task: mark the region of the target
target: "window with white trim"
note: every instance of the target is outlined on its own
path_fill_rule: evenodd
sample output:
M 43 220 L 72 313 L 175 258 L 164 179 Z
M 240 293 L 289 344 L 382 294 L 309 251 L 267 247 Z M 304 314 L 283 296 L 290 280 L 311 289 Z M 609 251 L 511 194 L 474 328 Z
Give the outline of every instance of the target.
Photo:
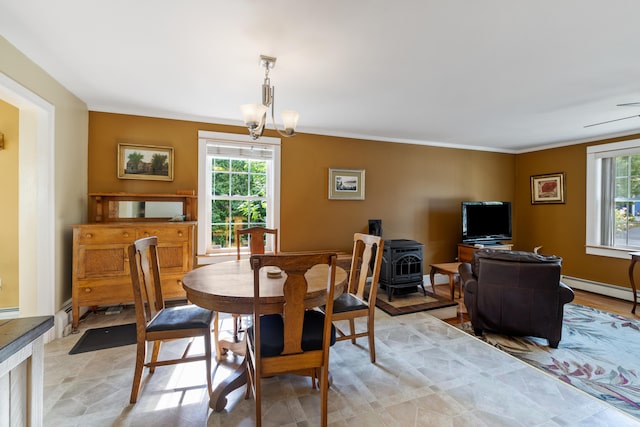
M 254 226 L 262 226 L 270 228 L 279 228 L 280 162 L 280 139 L 263 137 L 256 141 L 244 135 L 199 131 L 198 163 L 198 254 L 235 253 L 236 248 L 235 235 L 236 229 Z M 272 240 L 266 239 L 267 251 L 272 251 Z
M 628 252 L 640 250 L 640 139 L 587 147 L 587 210 L 586 251 L 590 254 L 624 258 L 628 258 Z

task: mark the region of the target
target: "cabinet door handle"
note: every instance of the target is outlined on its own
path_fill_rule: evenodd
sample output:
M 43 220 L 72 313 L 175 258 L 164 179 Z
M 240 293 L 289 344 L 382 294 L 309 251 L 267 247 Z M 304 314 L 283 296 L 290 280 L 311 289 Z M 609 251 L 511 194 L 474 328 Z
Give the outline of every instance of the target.
M 91 288 L 85 288 L 85 293 L 89 293 L 93 290 Z
M 149 233 L 147 232 L 145 232 L 144 235 L 145 237 L 149 237 Z
M 182 232 L 178 232 L 178 236 L 181 237 L 183 236 L 183 233 Z
M 125 237 L 129 237 L 129 233 L 128 232 L 124 232 L 123 235 Z
M 90 233 L 87 233 L 86 236 L 87 238 L 91 238 L 94 236 Z

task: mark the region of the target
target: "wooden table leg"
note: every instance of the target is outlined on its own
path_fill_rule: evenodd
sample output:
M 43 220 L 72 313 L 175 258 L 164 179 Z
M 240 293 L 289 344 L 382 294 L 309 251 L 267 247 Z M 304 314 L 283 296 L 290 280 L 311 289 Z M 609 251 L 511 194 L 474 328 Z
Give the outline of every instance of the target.
M 448 271 L 437 268 L 432 266 L 430 273 L 430 279 L 434 295 L 435 293 L 435 274 L 446 274 L 449 279 L 449 283 L 451 300 L 455 300 L 455 289 L 454 278 L 456 274 Z
M 436 270 L 433 266 L 430 271 L 430 279 L 432 288 L 434 295 L 436 294 L 435 285 L 435 276 Z
M 640 254 L 636 255 L 637 254 L 631 254 L 631 260 L 628 272 L 633 294 L 633 307 L 631 311 L 632 314 L 635 314 L 637 303 L 637 297 L 636 286 L 633 273 L 634 267 L 636 263 L 640 258 Z
M 454 278 L 454 274 L 448 273 L 447 274 L 449 278 L 449 282 L 451 298 L 452 302 L 455 298 L 455 291 Z

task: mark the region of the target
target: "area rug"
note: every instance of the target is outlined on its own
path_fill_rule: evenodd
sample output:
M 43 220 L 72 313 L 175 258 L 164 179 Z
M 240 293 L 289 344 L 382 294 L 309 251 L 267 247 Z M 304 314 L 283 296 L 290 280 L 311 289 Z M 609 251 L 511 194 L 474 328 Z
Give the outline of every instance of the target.
M 488 343 L 553 376 L 640 419 L 640 322 L 622 316 L 575 304 L 565 304 L 562 337 L 557 349 L 548 347 L 546 339 L 531 337 L 511 337 L 485 332 L 483 337 L 479 337 Z M 475 337 L 470 321 L 456 326 Z
M 401 315 L 423 311 L 429 311 L 429 313 L 441 319 L 456 317 L 458 303 L 432 293 L 427 291 L 426 296 L 420 291 L 414 293 L 403 295 L 394 295 L 391 302 L 388 301 L 387 293 L 383 290 L 378 290 L 376 297 L 376 306 L 391 316 Z
M 136 323 L 118 325 L 114 326 L 90 329 L 85 332 L 70 351 L 69 354 L 74 354 L 93 351 L 110 348 L 128 345 L 136 343 Z

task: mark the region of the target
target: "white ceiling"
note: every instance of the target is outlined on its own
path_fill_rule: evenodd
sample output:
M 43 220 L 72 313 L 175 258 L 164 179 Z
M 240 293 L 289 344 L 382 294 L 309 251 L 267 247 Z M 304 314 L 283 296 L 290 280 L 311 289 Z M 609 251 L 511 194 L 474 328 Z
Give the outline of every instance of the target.
M 258 63 L 260 53 L 278 57 L 271 79 L 276 88 L 276 116 L 281 108 L 300 111 L 298 131 L 381 140 L 520 152 L 542 147 L 580 142 L 640 132 L 640 116 L 586 129 L 587 124 L 640 114 L 640 107 L 619 107 L 615 104 L 640 101 L 640 1 L 633 0 L 327 0 L 320 1 L 296 0 L 0 0 L 0 34 L 87 104 L 90 110 L 174 118 L 241 125 L 240 104 L 259 101 L 263 72 Z

